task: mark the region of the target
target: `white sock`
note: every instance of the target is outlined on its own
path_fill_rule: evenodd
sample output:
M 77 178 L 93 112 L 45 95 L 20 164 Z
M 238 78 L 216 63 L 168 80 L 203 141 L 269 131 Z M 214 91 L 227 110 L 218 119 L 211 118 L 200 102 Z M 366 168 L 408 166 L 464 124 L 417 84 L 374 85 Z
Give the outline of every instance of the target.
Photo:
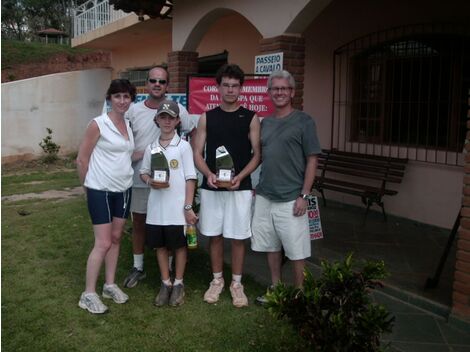
M 178 285 L 183 284 L 183 279 L 175 279 L 173 284 L 174 286 Z
M 167 280 L 162 280 L 163 283 L 167 286 L 171 286 L 171 280 L 169 279 Z
M 142 271 L 144 266 L 144 254 L 134 254 L 134 267 Z
M 213 273 L 214 280 L 215 279 L 219 280 L 222 279 L 222 272 L 217 272 L 219 273 Z
M 236 275 L 232 274 L 232 279 L 234 282 L 241 283 L 241 281 L 242 275 Z

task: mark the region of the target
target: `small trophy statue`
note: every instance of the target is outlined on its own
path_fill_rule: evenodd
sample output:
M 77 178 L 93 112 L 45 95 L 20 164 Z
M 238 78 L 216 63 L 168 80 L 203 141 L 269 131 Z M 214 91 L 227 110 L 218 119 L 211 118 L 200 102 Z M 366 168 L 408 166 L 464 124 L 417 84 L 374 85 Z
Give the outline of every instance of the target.
M 151 174 L 153 181 L 160 183 L 163 185 L 168 185 L 170 173 L 169 172 L 169 167 L 168 162 L 162 150 L 159 146 L 157 146 L 151 149 Z
M 231 182 L 234 175 L 234 166 L 232 158 L 227 150 L 224 146 L 219 146 L 216 150 L 216 167 L 217 185 L 223 188 L 227 188 L 232 186 Z

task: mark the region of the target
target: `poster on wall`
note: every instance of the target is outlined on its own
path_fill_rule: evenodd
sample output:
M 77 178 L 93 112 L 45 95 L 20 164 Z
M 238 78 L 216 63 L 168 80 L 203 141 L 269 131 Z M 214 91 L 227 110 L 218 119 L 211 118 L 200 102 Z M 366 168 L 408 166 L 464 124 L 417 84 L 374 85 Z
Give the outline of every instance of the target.
M 220 98 L 215 77 L 190 76 L 188 86 L 188 110 L 190 114 L 201 114 L 206 111 L 210 110 L 220 105 Z M 258 76 L 256 77 L 246 77 L 239 98 L 239 103 L 246 108 L 256 112 L 259 117 L 265 117 L 270 115 L 275 111 L 267 91 L 267 76 Z

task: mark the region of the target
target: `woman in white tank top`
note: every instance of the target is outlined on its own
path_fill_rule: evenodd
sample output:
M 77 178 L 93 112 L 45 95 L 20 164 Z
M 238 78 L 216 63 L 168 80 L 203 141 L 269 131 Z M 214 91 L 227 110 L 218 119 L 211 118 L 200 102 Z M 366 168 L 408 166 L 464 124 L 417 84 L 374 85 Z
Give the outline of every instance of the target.
M 102 263 L 105 262 L 105 281 L 102 296 L 111 299 L 116 303 L 127 303 L 128 297 L 115 283 L 115 275 L 123 229 L 129 213 L 133 171 L 131 164 L 131 158 L 134 148 L 134 139 L 129 123 L 123 116 L 136 96 L 136 88 L 127 80 L 117 79 L 112 81 L 106 95 L 106 99 L 110 102 L 112 110 L 93 119 L 87 127 L 84 138 L 80 146 L 77 159 L 77 167 L 80 180 L 85 189 L 90 216 L 92 221 L 95 240 L 94 246 L 88 258 L 86 273 L 86 287 L 80 298 L 79 307 L 85 309 L 94 314 L 106 313 L 107 308 L 96 293 L 96 285 Z

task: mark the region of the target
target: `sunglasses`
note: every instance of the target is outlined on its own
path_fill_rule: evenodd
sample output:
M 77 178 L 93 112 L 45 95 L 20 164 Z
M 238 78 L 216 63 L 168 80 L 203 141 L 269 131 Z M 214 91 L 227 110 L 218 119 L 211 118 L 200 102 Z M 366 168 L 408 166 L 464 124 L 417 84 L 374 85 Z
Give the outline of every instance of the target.
M 149 78 L 148 81 L 149 82 L 153 84 L 160 83 L 158 84 L 165 85 L 167 82 L 167 80 L 161 79 L 155 79 Z

